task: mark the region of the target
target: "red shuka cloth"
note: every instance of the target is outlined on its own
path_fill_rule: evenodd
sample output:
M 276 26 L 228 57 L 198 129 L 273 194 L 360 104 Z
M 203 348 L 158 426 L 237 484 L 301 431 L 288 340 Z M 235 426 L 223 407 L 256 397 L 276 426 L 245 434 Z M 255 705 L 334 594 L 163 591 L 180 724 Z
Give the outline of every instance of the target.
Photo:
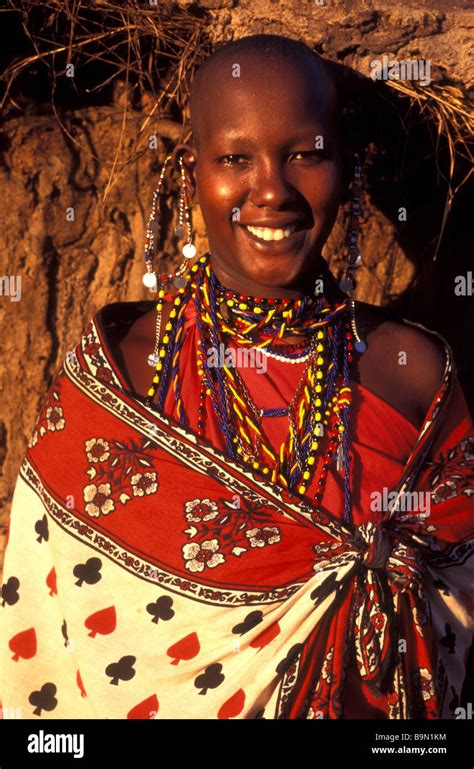
M 134 398 L 111 356 L 99 312 L 87 326 L 72 356 L 67 356 L 43 403 L 15 488 L 4 568 L 4 598 L 0 613 L 0 695 L 4 709 L 22 707 L 22 717 L 83 718 L 456 718 L 473 628 L 473 439 L 471 421 L 447 345 L 445 374 L 420 431 L 387 403 L 354 381 L 351 425 L 353 526 L 342 523 L 343 497 L 341 476 L 332 464 L 319 513 L 311 504 L 314 482 L 303 499 L 226 455 L 211 403 L 207 402 L 206 442 L 196 440 L 198 385 L 194 310 L 191 302 L 186 309 L 185 337 L 180 360 L 183 404 L 192 426 L 184 431 L 176 423 L 175 393 L 169 390 L 162 417 Z M 303 364 L 292 365 L 268 359 L 267 374 L 248 367 L 239 370 L 259 408 L 286 406 L 293 396 Z M 370 497 L 383 489 L 432 495 L 429 517 L 380 511 Z M 276 450 L 287 431 L 287 418 L 267 417 L 261 422 Z M 383 568 L 376 564 L 388 541 Z

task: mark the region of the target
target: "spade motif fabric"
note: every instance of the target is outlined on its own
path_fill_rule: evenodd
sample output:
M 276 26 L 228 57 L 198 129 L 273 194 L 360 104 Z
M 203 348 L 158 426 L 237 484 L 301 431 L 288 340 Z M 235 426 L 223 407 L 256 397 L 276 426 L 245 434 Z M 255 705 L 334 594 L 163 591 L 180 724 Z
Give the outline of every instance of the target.
M 211 407 L 208 413 L 206 441 L 195 436 L 198 400 L 195 325 L 192 304 L 187 311 L 184 346 L 180 362 L 184 378 L 182 398 L 192 423 L 186 430 L 178 426 L 172 389 L 160 416 L 134 396 L 112 357 L 107 335 L 113 304 L 93 316 L 73 351 L 66 355 L 43 402 L 21 466 L 13 497 L 0 600 L 0 695 L 3 718 L 235 719 L 456 718 L 474 626 L 474 439 L 471 419 L 446 345 L 446 373 L 420 430 L 378 396 L 354 382 L 352 446 L 353 527 L 342 523 L 343 485 L 334 463 L 320 507 L 313 507 L 314 483 L 304 498 L 293 496 L 257 472 L 227 458 Z M 261 407 L 287 405 L 302 369 L 271 359 L 266 372 L 243 368 L 241 374 Z M 263 420 L 269 439 L 278 447 L 288 425 L 284 417 Z M 413 507 L 391 510 L 374 500 L 374 492 L 405 502 L 412 494 Z M 429 509 L 421 513 L 416 501 L 429 499 Z

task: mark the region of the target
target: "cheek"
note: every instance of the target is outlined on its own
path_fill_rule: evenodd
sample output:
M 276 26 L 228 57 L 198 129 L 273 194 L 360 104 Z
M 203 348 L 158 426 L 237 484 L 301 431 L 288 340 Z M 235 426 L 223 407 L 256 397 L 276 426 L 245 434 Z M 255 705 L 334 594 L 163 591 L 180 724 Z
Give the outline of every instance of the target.
M 323 209 L 327 207 L 331 209 L 338 204 L 342 194 L 343 186 L 342 170 L 339 164 L 332 163 L 326 163 L 321 166 L 320 171 L 314 184 L 312 196 L 317 208 Z
M 233 217 L 239 218 L 240 209 L 236 202 L 235 190 L 224 183 L 220 184 L 215 184 L 211 187 L 207 187 L 205 193 L 200 195 L 200 206 L 205 220 L 213 223 L 213 227 L 223 227 L 231 226 Z
M 204 215 L 208 213 L 211 216 L 218 215 L 219 217 L 224 213 L 228 214 L 230 219 L 232 212 L 232 206 L 236 206 L 236 202 L 239 198 L 239 190 L 235 183 L 231 183 L 225 174 L 207 173 L 203 168 L 200 173 L 196 169 L 196 187 L 199 197 L 200 205 Z

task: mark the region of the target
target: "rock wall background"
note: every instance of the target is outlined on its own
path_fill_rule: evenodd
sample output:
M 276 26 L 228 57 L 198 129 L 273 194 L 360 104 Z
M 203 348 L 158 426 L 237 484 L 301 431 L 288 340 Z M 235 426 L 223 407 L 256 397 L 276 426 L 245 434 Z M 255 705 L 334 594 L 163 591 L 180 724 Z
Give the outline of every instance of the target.
M 21 460 L 42 400 L 54 374 L 93 313 L 109 302 L 150 298 L 142 284 L 144 233 L 154 187 L 165 151 L 184 136 L 178 110 L 146 119 L 153 100 L 146 88 L 138 97 L 121 76 L 116 78 L 97 96 L 65 81 L 54 111 L 44 92 L 44 71 L 33 69 L 11 100 L 6 98 L 0 135 L 0 276 L 21 276 L 21 301 L 0 295 L 0 367 L 2 406 L 0 416 L 0 569 L 12 492 Z M 408 317 L 443 333 L 453 347 L 465 391 L 472 405 L 473 360 L 468 354 L 473 334 L 472 299 L 454 296 L 453 278 L 469 270 L 472 247 L 467 204 L 469 185 L 465 184 L 455 198 L 434 263 L 432 259 L 441 227 L 447 189 L 443 176 L 449 165 L 448 146 L 442 137 L 436 147 L 437 127 L 415 101 L 400 96 L 394 89 L 368 80 L 370 61 L 385 54 L 398 59 L 430 59 L 434 86 L 451 88 L 469 113 L 474 85 L 472 46 L 473 13 L 468 0 L 404 2 L 399 8 L 386 1 L 276 2 L 269 0 L 203 0 L 166 6 L 180 20 L 183 10 L 196 15 L 196 23 L 209 43 L 260 32 L 281 34 L 302 39 L 348 72 L 348 88 L 357 81 L 361 93 L 354 97 L 347 130 L 361 131 L 354 136 L 366 149 L 361 249 L 364 263 L 359 273 L 357 298 L 376 304 L 394 303 Z M 324 252 L 335 275 L 340 272 L 348 207 L 344 207 Z M 170 233 L 175 209 L 171 194 L 164 208 L 165 231 L 162 246 L 171 261 L 178 245 Z M 199 253 L 206 248 L 204 224 L 197 210 L 193 213 Z M 454 186 L 463 180 L 469 158 L 457 158 Z M 13 17 L 2 28 L 7 41 L 21 19 Z M 407 206 L 408 222 L 398 222 L 398 207 Z M 148 136 L 158 136 L 157 149 L 148 149 Z M 3 54 L 2 66 L 10 65 L 12 49 Z M 67 221 L 67 208 L 74 207 L 74 221 Z M 97 10 L 106 14 L 108 5 L 99 1 Z

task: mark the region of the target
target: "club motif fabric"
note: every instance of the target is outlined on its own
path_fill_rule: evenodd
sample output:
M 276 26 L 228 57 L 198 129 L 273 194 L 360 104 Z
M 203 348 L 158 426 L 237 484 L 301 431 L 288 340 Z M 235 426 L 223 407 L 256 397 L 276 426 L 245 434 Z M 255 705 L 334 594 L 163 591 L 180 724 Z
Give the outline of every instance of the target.
M 251 469 L 227 459 L 212 412 L 207 414 L 207 441 L 198 441 L 193 430 L 178 427 L 173 392 L 169 391 L 162 416 L 131 395 L 110 354 L 102 310 L 87 325 L 75 349 L 66 356 L 44 400 L 20 470 L 13 497 L 0 600 L 0 695 L 4 718 L 229 719 L 456 718 L 474 626 L 474 440 L 472 424 L 447 345 L 445 375 L 421 429 L 377 396 L 355 382 L 351 445 L 354 526 L 342 523 L 343 485 L 333 465 L 320 509 L 311 504 L 312 485 L 304 498 L 294 496 Z M 295 388 L 301 369 L 271 359 L 265 375 L 250 369 L 241 372 L 251 392 L 259 395 L 262 405 L 281 406 Z M 181 362 L 186 376 L 181 396 L 189 414 L 197 416 L 198 393 L 193 310 L 189 307 Z M 405 504 L 410 495 L 429 492 L 430 509 L 427 515 L 414 509 L 378 510 L 371 502 L 373 492 L 385 488 Z M 288 426 L 283 417 L 263 422 L 275 446 Z

